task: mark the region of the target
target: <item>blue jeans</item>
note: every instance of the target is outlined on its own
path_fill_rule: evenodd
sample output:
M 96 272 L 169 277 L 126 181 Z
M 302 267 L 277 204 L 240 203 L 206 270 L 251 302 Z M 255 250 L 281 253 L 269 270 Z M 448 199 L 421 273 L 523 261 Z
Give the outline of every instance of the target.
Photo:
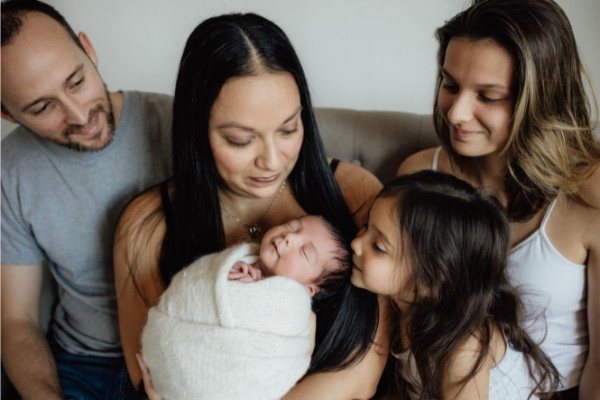
M 135 391 L 130 381 L 123 357 L 104 357 L 82 356 L 69 353 L 63 349 L 51 339 L 50 344 L 56 363 L 60 384 L 66 399 L 81 400 L 129 400 L 135 398 Z

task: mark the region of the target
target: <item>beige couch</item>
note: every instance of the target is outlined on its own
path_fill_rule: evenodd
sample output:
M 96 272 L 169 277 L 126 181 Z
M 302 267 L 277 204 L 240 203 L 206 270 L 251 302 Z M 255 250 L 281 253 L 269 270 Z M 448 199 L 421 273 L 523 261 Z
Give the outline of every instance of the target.
M 439 145 L 439 140 L 435 134 L 431 115 L 422 115 L 405 112 L 361 111 L 348 109 L 330 108 L 316 108 L 316 115 L 325 147 L 329 156 L 342 160 L 356 163 L 371 171 L 384 183 L 393 177 L 398 166 L 407 156 L 419 150 Z

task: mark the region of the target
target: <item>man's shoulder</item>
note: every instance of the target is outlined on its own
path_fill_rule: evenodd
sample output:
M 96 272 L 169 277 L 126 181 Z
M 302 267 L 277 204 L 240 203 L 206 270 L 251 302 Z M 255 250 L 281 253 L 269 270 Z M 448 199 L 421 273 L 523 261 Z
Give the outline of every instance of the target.
M 1 154 L 2 170 L 18 161 L 28 162 L 26 161 L 32 157 L 36 157 L 37 152 L 41 150 L 45 145 L 43 140 L 40 140 L 38 136 L 28 129 L 20 125 L 19 125 L 4 138 L 1 143 Z

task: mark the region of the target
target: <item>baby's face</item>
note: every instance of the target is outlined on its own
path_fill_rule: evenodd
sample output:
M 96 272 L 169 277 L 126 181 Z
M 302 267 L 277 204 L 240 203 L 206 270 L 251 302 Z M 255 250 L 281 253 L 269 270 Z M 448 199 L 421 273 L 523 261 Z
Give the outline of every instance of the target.
M 276 226 L 267 231 L 261 243 L 260 258 L 263 272 L 266 276 L 277 275 L 292 278 L 305 286 L 311 295 L 319 291 L 315 281 L 324 271 L 326 265 L 330 265 L 334 257 L 335 242 L 326 224 L 319 216 L 305 216 L 282 225 Z

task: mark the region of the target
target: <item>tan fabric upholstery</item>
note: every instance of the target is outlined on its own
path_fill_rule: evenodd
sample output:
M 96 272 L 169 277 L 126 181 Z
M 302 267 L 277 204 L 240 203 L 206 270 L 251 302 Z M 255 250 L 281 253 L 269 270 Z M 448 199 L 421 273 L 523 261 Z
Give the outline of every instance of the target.
M 439 141 L 434 130 L 431 115 L 422 115 L 405 112 L 361 111 L 348 109 L 328 108 L 316 108 L 316 115 L 322 138 L 328 155 L 335 158 L 356 163 L 371 171 L 383 182 L 393 177 L 400 163 L 409 155 L 419 150 L 439 145 Z

